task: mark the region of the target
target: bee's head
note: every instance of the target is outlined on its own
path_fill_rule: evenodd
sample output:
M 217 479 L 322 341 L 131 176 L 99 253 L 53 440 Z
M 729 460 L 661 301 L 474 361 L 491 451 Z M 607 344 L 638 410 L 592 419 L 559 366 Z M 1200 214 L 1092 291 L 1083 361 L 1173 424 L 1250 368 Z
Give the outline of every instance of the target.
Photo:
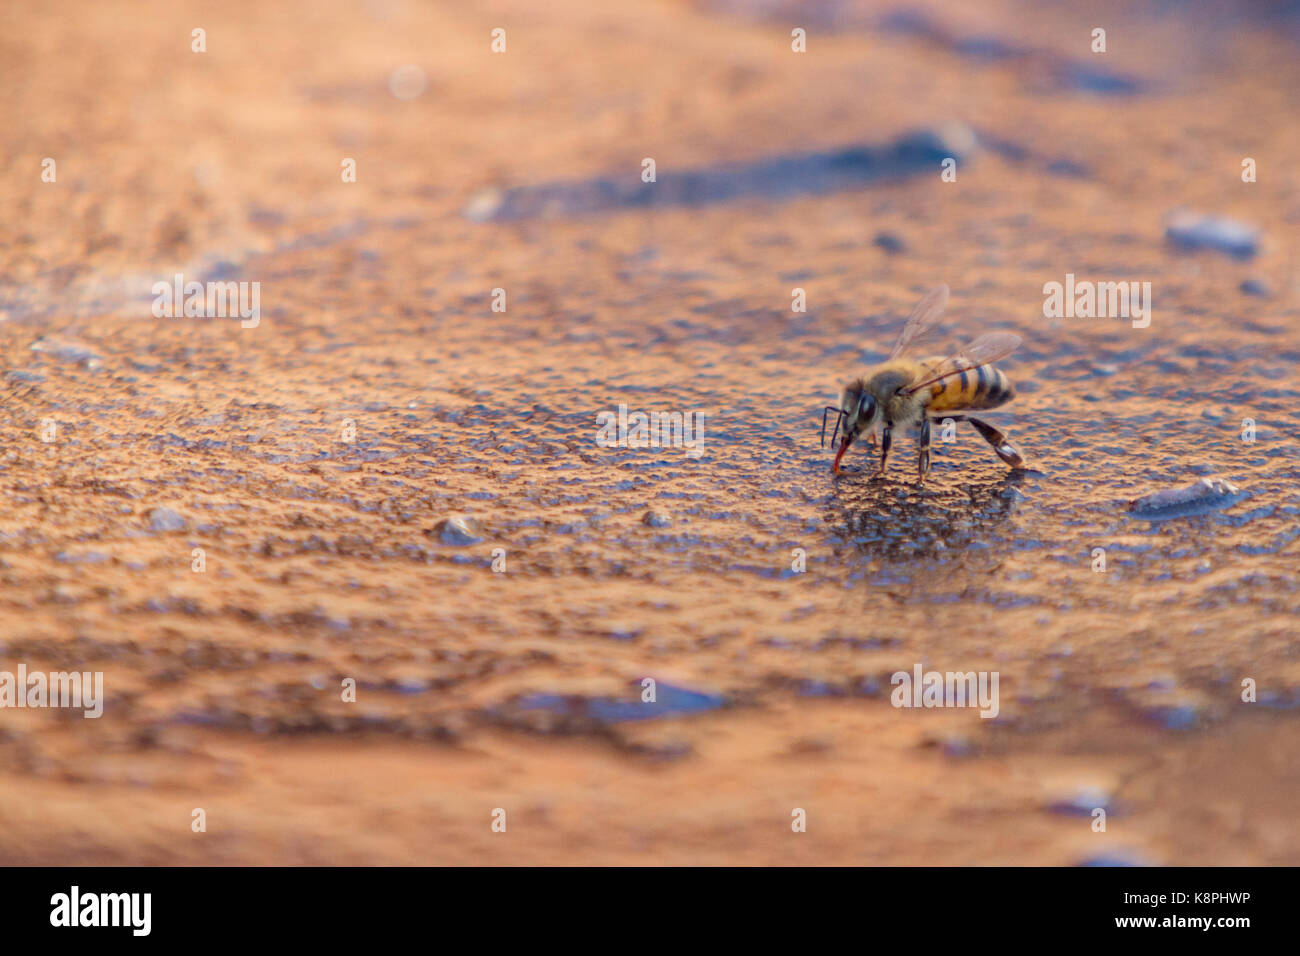
M 842 439 L 833 464 L 833 471 L 838 473 L 840 462 L 848 448 L 861 432 L 873 428 L 877 412 L 877 403 L 874 396 L 862 380 L 848 383 L 843 389 L 839 406 L 844 430 Z
M 876 398 L 861 380 L 846 384 L 841 393 L 840 406 L 845 415 L 846 428 L 855 435 L 871 426 L 876 416 L 877 408 Z

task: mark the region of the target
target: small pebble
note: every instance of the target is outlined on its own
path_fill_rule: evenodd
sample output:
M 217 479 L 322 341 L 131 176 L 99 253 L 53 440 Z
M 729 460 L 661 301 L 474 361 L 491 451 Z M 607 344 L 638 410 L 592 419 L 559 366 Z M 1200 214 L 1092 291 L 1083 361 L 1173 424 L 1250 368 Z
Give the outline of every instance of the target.
M 469 199 L 462 212 L 463 216 L 473 222 L 483 222 L 491 220 L 502 206 L 505 198 L 504 192 L 495 186 L 480 190 Z
M 155 508 L 148 513 L 148 521 L 150 530 L 158 532 L 173 532 L 186 530 L 188 523 L 185 518 L 172 509 L 166 508 Z
M 642 522 L 646 525 L 653 528 L 666 528 L 672 526 L 672 519 L 666 514 L 660 511 L 650 509 L 642 516 Z
M 79 563 L 95 564 L 107 562 L 111 560 L 110 556 L 102 552 L 93 551 L 81 552 L 73 552 L 63 551 L 55 555 L 55 560 L 64 563 L 81 564 Z
M 906 251 L 906 246 L 902 239 L 890 233 L 881 232 L 877 233 L 873 241 L 874 245 L 880 248 L 889 254 L 898 254 Z
M 43 336 L 31 344 L 30 350 L 41 352 L 61 361 L 77 363 L 88 369 L 98 368 L 102 364 L 99 356 L 88 346 L 75 341 L 54 336 Z
M 1134 851 L 1121 850 L 1110 854 L 1101 854 L 1080 860 L 1076 865 L 1083 867 L 1147 867 L 1152 865 Z
M 455 546 L 463 546 L 477 543 L 482 540 L 480 524 L 474 517 L 460 515 L 449 517 L 438 522 L 433 529 L 443 543 Z
M 424 93 L 428 87 L 428 77 L 424 70 L 417 65 L 405 64 L 397 67 L 391 72 L 388 84 L 390 93 L 397 99 L 407 101 L 415 99 Z
M 1082 816 L 1091 816 L 1094 810 L 1100 808 L 1110 815 L 1114 812 L 1111 795 L 1098 787 L 1085 787 L 1055 798 L 1047 803 L 1046 809 L 1054 813 Z
M 1175 245 L 1188 250 L 1209 249 L 1222 252 L 1242 258 L 1249 258 L 1258 252 L 1259 232 L 1255 227 L 1235 220 L 1180 210 L 1171 214 L 1166 221 L 1166 238 Z
M 1208 478 L 1203 478 L 1186 487 L 1161 491 L 1130 501 L 1130 513 L 1144 517 L 1174 517 L 1218 507 L 1223 507 L 1237 502 L 1240 491 L 1236 486 L 1226 481 Z
M 974 756 L 977 752 L 977 747 L 970 737 L 960 732 L 949 731 L 929 734 L 922 740 L 921 745 L 928 748 L 933 747 L 939 749 L 943 755 L 952 758 L 962 758 Z

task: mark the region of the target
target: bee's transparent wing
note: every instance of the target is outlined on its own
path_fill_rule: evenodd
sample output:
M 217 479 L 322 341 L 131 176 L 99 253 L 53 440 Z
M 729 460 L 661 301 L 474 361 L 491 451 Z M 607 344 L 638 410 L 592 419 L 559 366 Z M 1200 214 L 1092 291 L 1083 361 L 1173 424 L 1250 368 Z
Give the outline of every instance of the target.
M 964 370 L 971 370 L 994 362 L 1014 352 L 1022 342 L 1020 336 L 1009 332 L 990 332 L 979 337 L 959 353 L 946 359 L 930 371 L 924 380 L 908 385 L 907 392 L 911 394 L 946 377 Z
M 949 290 L 946 284 L 940 284 L 929 291 L 916 305 L 906 321 L 898 339 L 889 356 L 890 360 L 896 359 L 910 346 L 935 326 L 949 299 Z

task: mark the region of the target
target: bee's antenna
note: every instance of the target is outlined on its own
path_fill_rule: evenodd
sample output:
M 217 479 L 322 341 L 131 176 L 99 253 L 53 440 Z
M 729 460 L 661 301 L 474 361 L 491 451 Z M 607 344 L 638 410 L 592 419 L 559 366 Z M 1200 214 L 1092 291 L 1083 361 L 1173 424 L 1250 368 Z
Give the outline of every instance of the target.
M 824 407 L 823 418 L 823 422 L 821 430 L 821 446 L 825 448 L 825 431 L 827 415 L 831 410 L 837 413 L 834 430 L 832 436 L 832 446 L 834 443 L 842 420 L 847 413 L 843 409 L 838 406 L 828 406 Z

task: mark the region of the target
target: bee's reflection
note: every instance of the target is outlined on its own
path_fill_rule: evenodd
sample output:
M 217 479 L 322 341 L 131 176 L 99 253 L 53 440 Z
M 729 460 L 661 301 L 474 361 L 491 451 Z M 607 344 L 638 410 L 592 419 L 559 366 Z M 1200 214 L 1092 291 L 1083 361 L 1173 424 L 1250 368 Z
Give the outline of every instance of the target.
M 856 554 L 884 562 L 914 562 L 920 559 L 948 559 L 969 551 L 983 551 L 1001 536 L 996 531 L 1027 497 L 1019 490 L 1027 472 L 1015 471 L 984 480 L 920 486 L 904 480 L 884 481 L 867 479 L 840 481 L 829 502 L 825 518 L 827 529 L 836 540 L 835 551 L 841 559 Z

